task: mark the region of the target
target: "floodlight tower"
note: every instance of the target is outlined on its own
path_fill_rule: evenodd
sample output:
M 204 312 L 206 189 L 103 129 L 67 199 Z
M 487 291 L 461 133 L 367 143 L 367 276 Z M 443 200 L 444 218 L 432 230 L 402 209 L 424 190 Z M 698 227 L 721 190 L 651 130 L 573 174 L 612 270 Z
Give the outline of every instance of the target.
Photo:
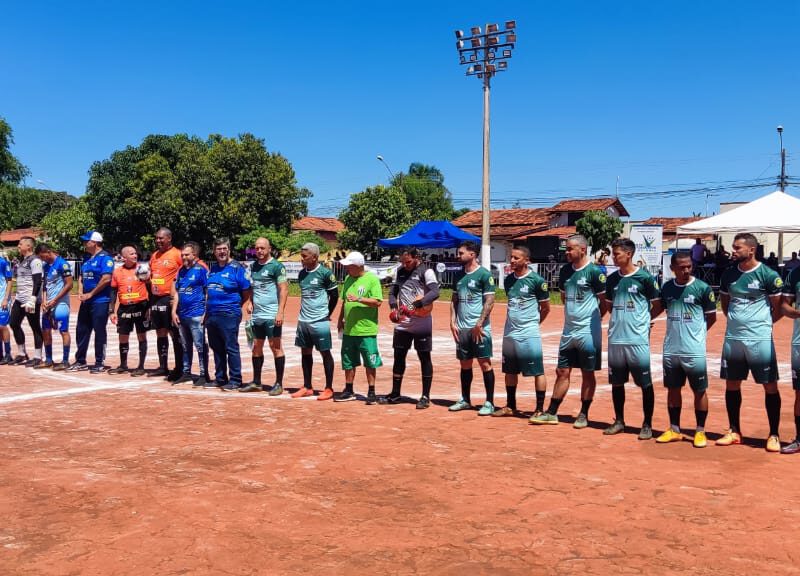
M 481 265 L 491 271 L 490 236 L 490 161 L 489 146 L 490 124 L 490 96 L 491 78 L 499 72 L 507 71 L 508 63 L 516 43 L 516 20 L 505 21 L 504 29 L 500 30 L 497 24 L 487 24 L 483 32 L 480 26 L 471 27 L 469 36 L 465 36 L 464 31 L 455 30 L 460 63 L 467 66 L 466 76 L 476 76 L 483 81 L 483 157 L 482 204 Z

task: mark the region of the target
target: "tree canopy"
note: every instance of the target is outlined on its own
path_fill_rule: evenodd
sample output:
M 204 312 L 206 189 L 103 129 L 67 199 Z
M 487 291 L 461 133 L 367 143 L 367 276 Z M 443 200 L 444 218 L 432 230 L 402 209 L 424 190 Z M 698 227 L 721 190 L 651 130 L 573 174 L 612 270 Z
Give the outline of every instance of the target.
M 591 210 L 584 213 L 583 217 L 576 221 L 576 228 L 577 232 L 585 237 L 594 251 L 607 247 L 612 241 L 619 237 L 623 229 L 623 223 L 618 218 L 611 216 L 606 212 L 602 210 Z
M 352 195 L 348 206 L 340 213 L 339 217 L 346 229 L 338 234 L 339 241 L 343 248 L 374 254 L 377 252 L 377 239 L 399 235 L 404 232 L 417 220 L 416 214 L 413 218 L 404 194 L 397 188 L 378 185 Z
M 96 228 L 95 222 L 83 197 L 64 209 L 51 212 L 42 219 L 40 225 L 44 230 L 49 242 L 55 246 L 60 253 L 77 257 L 83 252 L 80 236 Z
M 441 171 L 434 166 L 415 162 L 410 165 L 407 173 L 398 173 L 392 180 L 391 185 L 401 190 L 405 196 L 412 216 L 415 222 L 421 220 L 450 220 L 455 217 L 455 213 L 450 192 L 444 185 L 444 176 Z
M 236 246 L 237 250 L 243 251 L 254 247 L 256 240 L 261 237 L 269 239 L 271 247 L 279 252 L 286 252 L 293 254 L 300 252 L 301 247 L 306 243 L 311 242 L 316 243 L 320 248 L 321 253 L 327 252 L 331 249 L 325 240 L 318 235 L 310 231 L 301 231 L 289 233 L 271 228 L 260 227 L 239 237 Z
M 20 184 L 29 173 L 28 169 L 10 152 L 11 145 L 14 143 L 12 127 L 6 122 L 4 118 L 0 117 L 0 184 Z

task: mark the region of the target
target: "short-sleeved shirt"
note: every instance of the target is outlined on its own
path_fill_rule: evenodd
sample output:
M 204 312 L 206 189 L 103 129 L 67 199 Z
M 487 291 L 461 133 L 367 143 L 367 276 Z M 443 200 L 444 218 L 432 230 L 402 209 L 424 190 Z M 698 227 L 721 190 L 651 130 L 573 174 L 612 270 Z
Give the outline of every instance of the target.
M 709 285 L 702 280 L 692 277 L 687 285 L 680 285 L 673 279 L 665 283 L 661 290 L 661 300 L 666 313 L 666 332 L 663 348 L 663 355 L 675 355 L 691 357 L 706 357 L 706 326 L 705 315 L 716 313 L 716 301 L 713 291 Z
M 325 266 L 319 264 L 312 270 L 302 269 L 298 276 L 301 294 L 301 301 L 299 321 L 304 322 L 316 322 L 329 318 L 328 302 L 329 304 L 328 290 L 338 290 L 336 279 L 333 273 Z
M 421 265 L 410 271 L 401 266 L 399 267 L 391 289 L 397 297 L 398 304 L 409 308 L 413 302 L 421 298 L 431 290 L 430 286 L 437 286 L 438 282 L 434 271 L 425 267 Z M 432 318 L 430 314 L 426 316 L 404 316 L 400 323 L 396 325 L 395 329 L 402 332 L 406 332 L 417 335 L 432 334 Z
M 791 302 L 794 304 L 795 309 L 798 309 L 800 304 L 800 268 L 794 268 L 791 272 L 783 289 L 783 293 L 787 298 Z M 793 347 L 800 346 L 800 319 L 795 319 L 793 323 L 793 333 L 791 343 Z
M 114 270 L 114 259 L 104 250 L 101 251 L 85 260 L 81 266 L 82 286 L 83 292 L 87 293 L 94 289 L 101 281 L 102 276 L 111 275 Z M 105 288 L 91 298 L 86 302 L 95 303 L 107 303 L 110 299 L 111 287 L 109 283 Z
M 43 274 L 43 263 L 39 258 L 33 255 L 29 255 L 22 260 L 17 267 L 16 274 L 16 300 L 24 304 L 28 302 L 33 296 L 33 276 L 37 274 Z
M 656 279 L 643 268 L 637 268 L 632 274 L 622 275 L 618 270 L 608 277 L 606 285 L 606 296 L 612 303 L 612 309 L 609 323 L 608 338 L 609 344 L 620 344 L 649 345 L 651 301 L 659 299 L 660 293 Z
M 598 297 L 606 291 L 606 276 L 596 264 L 588 262 L 581 269 L 574 268 L 572 264 L 567 264 L 561 268 L 558 282 L 560 291 L 564 293 L 564 323 L 563 334 L 567 336 L 578 334 L 590 334 L 593 326 L 599 326 L 600 316 L 599 301 Z
M 350 336 L 376 336 L 378 332 L 378 308 L 368 306 L 360 302 L 347 300 L 347 295 L 352 294 L 357 297 L 368 298 L 373 298 L 381 301 L 383 296 L 379 279 L 373 272 L 365 271 L 358 279 L 348 275 L 344 281 L 342 294 L 344 310 L 344 334 Z
M 207 281 L 207 313 L 211 315 L 234 316 L 241 315 L 242 298 L 241 293 L 251 288 L 251 284 L 247 276 L 247 272 L 244 266 L 236 260 L 232 260 L 222 267 L 217 263 L 212 264 Z
M 9 261 L 4 258 L 0 257 L 0 302 L 2 302 L 11 286 L 11 280 L 13 276 L 13 271 L 9 262 Z
M 496 293 L 494 280 L 490 272 L 481 266 L 470 272 L 463 272 L 457 277 L 456 288 L 457 303 L 456 324 L 459 329 L 471 329 L 475 327 L 484 309 L 484 295 Z M 490 333 L 490 321 L 487 315 L 482 327 Z
M 276 318 L 279 304 L 278 285 L 287 283 L 285 266 L 273 257 L 265 263 L 253 262 L 250 268 L 250 277 L 253 289 L 253 320 L 270 320 Z
M 56 256 L 52 264 L 44 263 L 43 272 L 47 297 L 50 302 L 61 292 L 65 285 L 66 279 L 72 277 L 72 270 L 70 264 L 60 256 Z M 65 303 L 69 306 L 70 300 L 70 295 L 68 291 L 58 301 L 58 303 Z
M 746 272 L 741 271 L 738 266 L 729 267 L 723 273 L 720 285 L 720 292 L 729 296 L 728 314 L 725 338 L 732 340 L 772 340 L 772 322 L 770 298 L 780 294 L 784 285 L 779 275 L 769 267 L 759 263 L 756 267 Z
M 151 278 L 151 293 L 157 297 L 161 297 L 170 295 L 172 286 L 178 272 L 182 265 L 181 251 L 174 247 L 162 252 L 154 252 L 151 256 L 150 262 Z
M 547 282 L 539 275 L 529 270 L 521 277 L 517 277 L 515 273 L 509 274 L 504 281 L 504 286 L 508 299 L 506 320 L 504 330 L 504 336 L 519 340 L 540 337 L 540 326 L 539 301 L 549 301 L 549 294 Z
M 206 312 L 206 290 L 208 275 L 207 268 L 197 263 L 190 268 L 182 267 L 178 272 L 175 282 L 175 287 L 178 294 L 178 307 L 177 311 L 179 318 L 193 318 L 201 316 Z
M 128 268 L 123 265 L 115 269 L 112 275 L 111 288 L 117 291 L 117 296 L 121 305 L 128 305 L 146 301 L 150 298 L 146 283 L 142 281 L 138 278 L 136 273 L 138 265 Z

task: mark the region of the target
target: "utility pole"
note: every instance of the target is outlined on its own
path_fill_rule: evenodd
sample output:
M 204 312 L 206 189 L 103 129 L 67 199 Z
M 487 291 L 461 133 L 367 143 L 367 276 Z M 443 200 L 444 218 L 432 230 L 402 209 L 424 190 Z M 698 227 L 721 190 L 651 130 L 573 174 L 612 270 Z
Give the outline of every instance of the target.
M 782 141 L 782 136 L 783 128 L 780 124 L 777 128 L 778 133 L 780 142 L 781 170 L 779 182 L 779 190 L 785 193 L 786 181 L 786 156 Z

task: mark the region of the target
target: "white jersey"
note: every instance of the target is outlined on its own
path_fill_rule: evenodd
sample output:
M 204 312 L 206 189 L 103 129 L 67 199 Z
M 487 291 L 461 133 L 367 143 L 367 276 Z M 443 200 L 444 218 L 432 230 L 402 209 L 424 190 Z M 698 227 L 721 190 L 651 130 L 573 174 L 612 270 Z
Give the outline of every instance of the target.
M 28 303 L 33 297 L 33 276 L 36 274 L 43 275 L 43 265 L 41 260 L 34 255 L 30 255 L 22 260 L 17 267 L 16 272 L 16 300 L 23 304 Z M 35 296 L 39 297 L 39 293 Z

